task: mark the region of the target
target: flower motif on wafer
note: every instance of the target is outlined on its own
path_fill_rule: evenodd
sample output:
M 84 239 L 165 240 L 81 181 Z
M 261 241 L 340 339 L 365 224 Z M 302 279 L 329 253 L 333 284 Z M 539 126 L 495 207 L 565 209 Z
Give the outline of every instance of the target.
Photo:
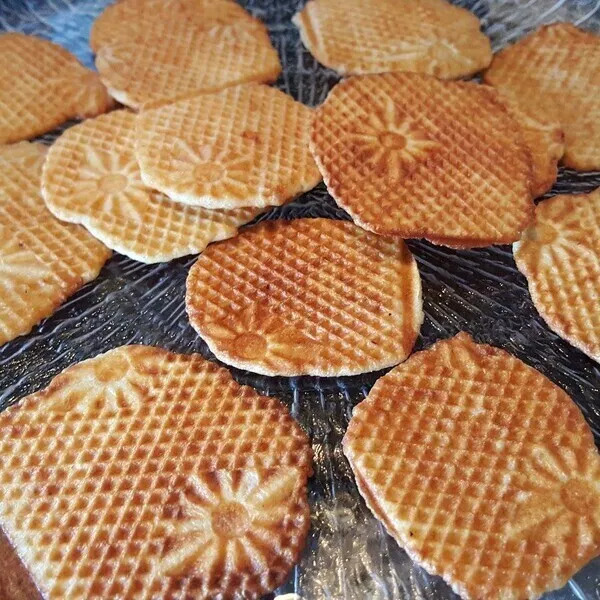
M 74 373 L 65 372 L 54 379 L 48 389 L 48 398 L 53 400 L 48 408 L 53 412 L 65 413 L 69 412 L 86 413 L 94 411 L 103 411 L 116 412 L 122 409 L 139 409 L 146 391 L 143 375 L 140 371 L 140 366 L 135 364 L 126 352 L 116 350 L 88 362 L 77 365 Z
M 75 196 L 89 198 L 89 209 L 95 217 L 94 211 L 105 212 L 127 219 L 135 219 L 140 218 L 144 204 L 148 202 L 150 192 L 142 182 L 137 162 L 132 156 L 130 160 L 125 160 L 119 154 L 106 151 L 95 150 L 88 148 L 86 155 L 86 162 L 80 169 L 80 175 L 72 189 Z
M 223 150 L 218 150 L 208 145 L 199 146 L 196 150 L 183 140 L 178 139 L 175 144 L 174 153 L 170 165 L 172 170 L 171 179 L 174 184 L 192 190 L 197 194 L 231 197 L 242 199 L 247 196 L 249 174 L 252 169 L 252 162 L 248 159 Z
M 391 98 L 387 98 L 384 105 L 375 110 L 364 119 L 355 122 L 356 129 L 349 134 L 348 138 L 354 147 L 357 158 L 367 160 L 378 172 L 395 180 L 410 172 L 418 162 L 424 160 L 434 149 L 439 147 L 438 143 L 429 139 L 423 131 L 412 121 L 402 118 Z
M 525 481 L 518 485 L 519 491 L 517 497 L 519 504 L 510 526 L 511 533 L 516 537 L 561 544 L 565 539 L 574 535 L 587 537 L 591 539 L 600 539 L 600 458 L 596 452 L 587 452 L 583 457 L 576 455 L 574 450 L 567 448 L 555 448 L 540 445 L 535 447 L 530 462 L 526 467 Z
M 300 477 L 299 472 L 293 468 L 262 470 L 246 470 L 201 472 L 190 477 L 186 491 L 181 493 L 177 514 L 166 522 L 167 542 L 160 566 L 162 573 L 168 576 L 187 576 L 192 575 L 209 578 L 223 576 L 230 568 L 258 573 L 266 571 L 273 562 L 273 554 L 284 555 L 287 551 L 283 544 L 283 539 L 297 523 L 293 521 L 298 517 L 291 514 L 290 505 L 296 502 Z
M 22 243 L 12 235 L 9 229 L 0 225 L 0 286 L 5 288 L 26 287 L 34 285 L 38 288 L 53 277 L 52 269 L 37 257 L 35 253 L 30 250 Z
M 218 349 L 240 359 L 253 360 L 259 360 L 267 358 L 274 360 L 288 360 L 296 355 L 305 355 L 309 350 L 314 353 L 317 348 L 318 342 L 303 332 L 298 330 L 298 326 L 284 320 L 280 317 L 271 313 L 268 305 L 251 305 L 239 313 L 230 315 L 219 321 L 213 321 L 205 324 L 203 330 L 216 344 Z

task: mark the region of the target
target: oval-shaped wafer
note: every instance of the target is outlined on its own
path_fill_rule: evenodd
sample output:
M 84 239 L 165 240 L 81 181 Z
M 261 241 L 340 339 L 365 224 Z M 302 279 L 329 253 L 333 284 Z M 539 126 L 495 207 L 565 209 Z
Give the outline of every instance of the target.
M 388 367 L 404 360 L 411 351 L 423 320 L 420 276 L 415 261 L 404 242 L 373 235 L 348 222 L 325 219 L 300 219 L 289 221 L 266 222 L 248 229 L 235 238 L 210 246 L 192 267 L 187 279 L 186 308 L 192 325 L 218 358 L 234 366 L 269 375 L 313 375 L 332 376 L 356 374 Z
M 49 209 L 58 218 L 83 225 L 95 236 L 111 248 L 136 260 L 148 263 L 167 261 L 189 254 L 199 253 L 211 242 L 235 235 L 238 227 L 248 222 L 260 213 L 261 209 L 245 208 L 226 210 L 212 210 L 171 202 L 168 198 L 144 185 L 135 156 L 135 114 L 124 109 L 86 121 L 67 130 L 49 150 L 44 166 L 42 181 L 42 193 Z
M 542 317 L 552 330 L 600 363 L 600 188 L 589 194 L 559 195 L 537 204 L 534 223 L 524 233 L 522 239 L 513 246 L 514 257 L 518 268 L 526 277 L 533 302 Z
M 329 191 L 339 205 L 348 211 L 358 225 L 376 233 L 411 238 L 423 237 L 437 243 L 467 247 L 514 242 L 531 220 L 534 206 L 531 195 L 531 160 L 518 125 L 493 89 L 473 83 L 441 81 L 430 76 L 411 73 L 390 73 L 348 78 L 334 87 L 323 104 L 316 111 L 311 133 L 310 147 Z
M 579 170 L 591 170 L 600 169 L 600 96 L 597 91 L 600 86 L 600 36 L 585 32 L 568 23 L 558 23 L 546 26 L 496 54 L 490 67 L 484 74 L 485 81 L 508 95 L 527 112 L 547 120 L 559 122 L 565 134 L 564 164 Z
M 600 458 L 591 432 L 577 406 L 565 392 L 535 370 L 501 349 L 475 343 L 465 333 L 418 353 L 377 381 L 366 400 L 356 406 L 343 441 L 344 452 L 353 468 L 359 490 L 371 510 L 409 555 L 433 574 L 439 574 L 465 599 L 502 598 L 506 600 L 535 599 L 545 592 L 563 586 L 572 575 L 600 552 Z
M 40 192 L 40 181 L 43 161 L 46 150 L 43 145 L 21 142 L 16 144 L 0 146 L 0 344 L 29 332 L 33 326 L 53 313 L 57 307 L 85 283 L 95 279 L 106 260 L 110 257 L 110 251 L 81 227 L 60 222 L 47 210 Z
M 201 94 L 142 111 L 138 119 L 136 153 L 144 182 L 177 201 L 209 208 L 262 207 L 281 204 L 315 186 L 322 179 L 309 149 L 309 133 L 313 111 L 277 89 L 263 85 L 246 85 L 227 89 L 215 94 Z
M 96 73 L 85 68 L 67 50 L 47 40 L 19 33 L 0 33 L 0 70 L 2 81 L 0 88 L 0 144 L 31 138 L 46 132 L 72 118 L 85 118 L 105 112 L 112 105 L 112 101 Z
M 363 74 L 393 71 L 408 71 L 425 73 L 446 79 L 468 76 L 488 66 L 492 58 L 490 42 L 481 31 L 477 17 L 467 10 L 452 5 L 444 0 L 344 0 L 309 0 L 301 11 L 294 16 L 293 21 L 298 26 L 303 43 L 319 62 L 343 74 Z
M 151 31 L 159 37 L 166 21 L 173 19 L 185 21 L 188 27 L 192 27 L 198 31 L 209 29 L 218 25 L 225 25 L 240 20 L 249 20 L 250 16 L 242 7 L 233 0 L 121 0 L 108 6 L 94 22 L 90 32 L 90 46 L 94 52 L 98 52 L 102 47 L 130 41 Z
M 261 396 L 250 388 L 238 385 L 226 370 L 195 355 L 181 355 L 145 346 L 124 346 L 67 368 L 45 389 L 29 396 L 0 415 L 0 524 L 45 597 L 102 600 L 109 598 L 259 598 L 282 583 L 301 553 L 310 524 L 306 485 L 311 469 L 311 452 L 307 437 L 278 399 Z
M 167 19 L 158 38 L 149 30 L 136 38 L 101 47 L 96 56 L 96 65 L 101 78 L 114 98 L 125 105 L 138 109 L 145 103 L 173 99 L 193 93 L 217 91 L 227 87 L 250 82 L 273 82 L 279 75 L 281 68 L 276 50 L 272 47 L 266 28 L 257 20 L 239 21 L 202 32 L 188 25 L 186 19 Z

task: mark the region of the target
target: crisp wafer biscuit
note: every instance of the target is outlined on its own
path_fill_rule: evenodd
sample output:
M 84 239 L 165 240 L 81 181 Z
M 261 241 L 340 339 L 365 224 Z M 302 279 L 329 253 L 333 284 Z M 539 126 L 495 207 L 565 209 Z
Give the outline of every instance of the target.
M 600 37 L 580 30 L 571 24 L 559 23 L 543 27 L 520 41 L 498 53 L 484 76 L 486 82 L 496 87 L 509 96 L 525 110 L 539 117 L 560 123 L 565 134 L 565 150 L 563 161 L 565 165 L 581 170 L 600 169 L 600 96 L 598 92 L 600 85 Z
M 336 85 L 316 112 L 312 127 L 310 146 L 328 189 L 338 204 L 350 213 L 357 224 L 375 233 L 412 238 L 424 237 L 434 242 L 455 246 L 470 247 L 513 242 L 532 219 L 534 207 L 531 196 L 531 159 L 522 139 L 520 128 L 494 90 L 474 83 L 441 81 L 426 75 L 407 73 L 390 73 L 349 78 Z
M 240 20 L 249 20 L 249 14 L 233 0 L 121 0 L 107 7 L 93 24 L 90 33 L 90 46 L 96 53 L 101 47 L 118 43 L 130 41 L 149 31 L 160 35 L 166 21 L 173 19 L 185 21 L 189 27 L 199 30 L 206 30 L 218 25 L 224 25 Z
M 552 330 L 600 363 L 600 188 L 587 195 L 559 195 L 537 204 L 534 223 L 524 233 L 522 239 L 513 245 L 514 257 L 518 268 L 527 278 L 530 293 L 537 310 Z
M 29 396 L 0 415 L 0 523 L 46 599 L 101 600 L 121 598 L 257 598 L 281 584 L 299 557 L 310 525 L 306 486 L 311 470 L 311 452 L 307 437 L 280 401 L 238 385 L 227 371 L 197 355 L 179 355 L 148 346 L 124 346 L 73 366 L 54 378 L 45 390 Z
M 51 148 L 45 162 L 42 179 L 42 193 L 49 209 L 58 218 L 83 225 L 95 236 L 111 248 L 141 262 L 154 263 L 200 252 L 211 242 L 235 235 L 239 226 L 252 220 L 262 209 L 244 208 L 229 210 L 215 210 L 186 206 L 171 201 L 143 184 L 134 152 L 136 114 L 122 110 L 88 120 L 67 130 Z
M 193 93 L 216 91 L 231 86 L 249 82 L 273 82 L 282 70 L 277 53 L 271 44 L 265 27 L 258 22 L 238 21 L 232 24 L 215 27 L 207 31 L 200 31 L 188 25 L 186 20 L 171 19 L 167 20 L 159 38 L 146 31 L 136 39 L 102 47 L 96 55 L 96 64 L 102 80 L 113 97 L 123 104 L 138 109 L 145 103 L 173 99 Z
M 176 201 L 212 208 L 259 207 L 282 204 L 291 198 L 314 187 L 322 179 L 309 149 L 309 134 L 313 111 L 279 90 L 263 85 L 246 85 L 227 89 L 219 93 L 197 95 L 141 112 L 138 119 L 136 152 L 144 182 L 149 186 L 161 191 Z
M 393 71 L 408 71 L 426 73 L 445 79 L 457 78 L 473 74 L 489 65 L 492 55 L 489 39 L 480 31 L 479 20 L 467 10 L 452 5 L 444 0 L 354 0 L 310 0 L 293 19 L 299 29 L 303 43 L 319 62 L 343 74 L 363 74 Z
M 186 306 L 191 323 L 218 358 L 231 365 L 268 375 L 313 375 L 334 376 L 355 374 L 379 369 L 399 363 L 409 355 L 418 334 L 423 318 L 420 280 L 416 262 L 402 240 L 388 239 L 371 234 L 348 222 L 320 219 L 300 219 L 290 221 L 267 222 L 248 229 L 235 238 L 209 246 L 191 269 L 187 279 Z
M 0 87 L 0 143 L 6 143 L 34 137 L 51 129 L 72 118 L 86 118 L 104 112 L 112 105 L 112 101 L 97 74 L 83 67 L 76 58 L 63 48 L 46 40 L 18 33 L 0 34 L 0 72 L 2 80 Z
M 81 227 L 60 222 L 47 211 L 40 193 L 40 180 L 45 148 L 41 145 L 22 142 L 17 144 L 0 146 L 0 345 L 30 331 L 34 325 L 52 314 L 57 307 L 85 283 L 94 279 L 110 255 L 110 251 Z
M 573 400 L 543 375 L 501 349 L 475 343 L 464 333 L 416 354 L 376 382 L 367 399 L 356 406 L 343 441 L 344 453 L 350 461 L 359 489 L 370 509 L 407 553 L 431 573 L 440 575 L 465 599 L 531 600 L 550 590 L 563 586 L 570 577 L 600 552 L 600 460 L 591 431 Z
M 558 170 L 558 162 L 563 155 L 565 150 L 564 139 L 564 133 L 558 122 L 551 122 L 528 114 L 515 103 L 507 98 L 503 97 L 503 101 L 507 106 L 513 117 L 520 125 L 523 141 L 529 152 L 532 164 L 532 171 L 531 192 L 534 197 L 539 197 L 551 189 L 557 178 Z

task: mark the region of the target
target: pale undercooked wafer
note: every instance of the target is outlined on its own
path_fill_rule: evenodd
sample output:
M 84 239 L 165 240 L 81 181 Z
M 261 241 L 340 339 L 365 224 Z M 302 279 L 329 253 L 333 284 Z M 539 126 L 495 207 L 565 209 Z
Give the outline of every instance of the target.
M 600 458 L 591 432 L 580 411 L 566 393 L 534 369 L 501 349 L 475 343 L 465 332 L 418 353 L 377 381 L 367 398 L 355 407 L 342 446 L 355 474 L 357 485 L 369 508 L 412 559 L 434 574 L 440 575 L 465 599 L 534 600 L 546 591 L 562 587 L 572 575 L 600 552 Z
M 275 88 L 253 84 L 226 89 L 216 94 L 200 94 L 142 111 L 137 122 L 136 152 L 144 183 L 161 191 L 176 201 L 213 208 L 231 208 L 249 206 L 262 207 L 282 204 L 293 197 L 314 187 L 322 179 L 309 149 L 309 136 L 313 110 Z
M 310 147 L 329 191 L 339 205 L 350 213 L 356 223 L 375 233 L 412 238 L 424 238 L 451 246 L 474 247 L 515 241 L 531 220 L 534 206 L 531 195 L 531 160 L 519 126 L 493 89 L 470 82 L 445 82 L 426 75 L 410 73 L 383 74 L 351 77 L 336 85 L 316 112 L 311 131 Z
M 121 110 L 86 121 L 67 130 L 49 150 L 44 166 L 42 181 L 42 193 L 49 209 L 58 218 L 83 225 L 95 236 L 108 246 L 136 260 L 148 263 L 166 261 L 189 254 L 201 252 L 210 242 L 235 235 L 239 226 L 252 220 L 262 209 L 248 208 L 225 210 L 213 210 L 188 206 L 173 202 L 161 194 L 149 188 L 142 182 L 134 151 L 136 114 L 125 110 Z
M 104 112 L 112 105 L 112 101 L 97 74 L 83 67 L 74 56 L 62 47 L 43 39 L 19 33 L 0 33 L 0 70 L 2 81 L 0 88 L 0 143 L 7 143 L 34 137 L 52 129 L 69 119 L 90 117 Z
M 159 36 L 164 28 L 165 21 L 176 19 L 185 21 L 188 27 L 192 27 L 198 31 L 209 29 L 217 25 L 225 25 L 239 20 L 250 21 L 250 15 L 238 4 L 233 0 L 121 0 L 108 6 L 94 22 L 90 32 L 90 46 L 95 53 L 104 46 L 130 41 L 150 30 Z
M 399 363 L 410 354 L 423 320 L 420 278 L 415 260 L 403 241 L 376 236 L 348 222 L 325 219 L 300 219 L 262 223 L 248 229 L 235 238 L 209 246 L 190 270 L 186 286 L 186 308 L 192 325 L 219 359 L 234 366 L 269 375 L 311 375 L 334 376 L 355 374 L 379 369 Z
M 303 43 L 319 62 L 343 74 L 363 74 L 393 71 L 406 71 L 426 73 L 445 79 L 458 78 L 473 74 L 489 65 L 492 55 L 489 39 L 481 32 L 478 18 L 466 9 L 454 6 L 443 0 L 367 0 L 309 0 L 301 11 L 292 18 L 299 29 Z
M 54 217 L 46 208 L 40 192 L 40 182 L 43 159 L 46 151 L 44 145 L 21 142 L 17 144 L 0 146 L 0 344 L 27 333 L 39 322 L 52 314 L 57 307 L 85 283 L 95 279 L 103 265 L 110 255 L 110 251 L 80 226 L 63 223 Z
M 114 98 L 123 104 L 138 109 L 145 103 L 173 99 L 193 93 L 216 91 L 231 86 L 249 82 L 273 82 L 281 71 L 278 54 L 271 44 L 265 26 L 255 20 L 243 20 L 202 31 L 188 25 L 187 19 L 167 19 L 158 37 L 150 29 L 134 39 L 103 46 L 96 55 L 96 64 L 101 78 Z
M 600 86 L 600 36 L 585 32 L 568 23 L 558 23 L 542 27 L 537 31 L 498 53 L 484 76 L 485 81 L 508 95 L 525 109 L 536 116 L 560 123 L 565 134 L 565 152 L 562 163 L 579 170 L 600 169 L 600 96 L 597 91 Z
M 278 399 L 261 396 L 250 388 L 238 385 L 227 371 L 197 355 L 178 355 L 156 347 L 124 346 L 70 367 L 52 380 L 48 388 L 29 396 L 0 414 L 0 523 L 46 600 L 84 600 L 172 598 L 216 599 L 258 598 L 283 583 L 302 550 L 310 524 L 306 486 L 311 470 L 311 452 L 307 437 Z
M 559 195 L 537 204 L 534 223 L 524 233 L 522 239 L 513 246 L 514 257 L 518 268 L 526 277 L 533 302 L 542 317 L 552 330 L 600 363 L 600 188 L 589 194 Z

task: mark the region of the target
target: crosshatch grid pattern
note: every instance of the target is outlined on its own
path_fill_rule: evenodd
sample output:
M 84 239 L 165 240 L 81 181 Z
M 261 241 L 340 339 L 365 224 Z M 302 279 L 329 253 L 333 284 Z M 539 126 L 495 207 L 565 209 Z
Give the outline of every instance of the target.
M 268 378 L 234 370 L 234 377 L 264 393 L 280 397 L 311 436 L 315 457 L 315 475 L 309 486 L 312 516 L 312 528 L 304 557 L 281 592 L 297 591 L 305 598 L 394 600 L 418 598 L 444 600 L 455 597 L 444 582 L 415 566 L 369 513 L 357 491 L 340 445 L 353 406 L 365 396 L 379 374 L 337 379 L 295 378 Z M 207 349 L 188 324 L 184 307 L 184 283 L 194 257 L 159 265 L 144 265 L 117 255 L 106 265 L 97 281 L 85 287 L 29 335 L 0 347 L 0 407 L 7 406 L 27 394 L 44 387 L 53 376 L 71 364 L 127 342 L 159 345 L 182 352 L 198 351 L 209 357 Z M 600 366 L 549 331 L 533 307 L 524 278 L 516 270 L 509 246 L 469 251 L 454 251 L 422 242 L 409 242 L 420 266 L 424 290 L 425 321 L 417 345 L 418 350 L 465 328 L 479 341 L 500 346 L 534 366 L 568 391 L 581 408 L 600 443 Z M 298 100 L 313 106 L 321 103 L 339 76 L 318 64 L 302 46 L 291 18 L 305 1 L 246 0 L 242 3 L 255 15 L 266 22 L 284 69 L 276 85 Z M 0 29 L 22 31 L 51 39 L 72 51 L 89 67 L 94 63 L 87 41 L 89 26 L 108 0 L 0 0 Z M 496 51 L 541 24 L 565 19 L 600 33 L 600 0 L 454 0 L 458 4 L 472 9 L 478 16 Z M 288 206 L 269 212 L 264 218 L 322 216 L 345 218 L 321 185 Z M 600 560 L 596 560 L 577 575 L 564 589 L 549 595 L 552 600 L 597 600 L 600 577 Z M 551 193 L 587 192 L 600 185 L 600 173 L 581 174 L 563 170 Z M 58 131 L 43 137 L 49 143 Z

